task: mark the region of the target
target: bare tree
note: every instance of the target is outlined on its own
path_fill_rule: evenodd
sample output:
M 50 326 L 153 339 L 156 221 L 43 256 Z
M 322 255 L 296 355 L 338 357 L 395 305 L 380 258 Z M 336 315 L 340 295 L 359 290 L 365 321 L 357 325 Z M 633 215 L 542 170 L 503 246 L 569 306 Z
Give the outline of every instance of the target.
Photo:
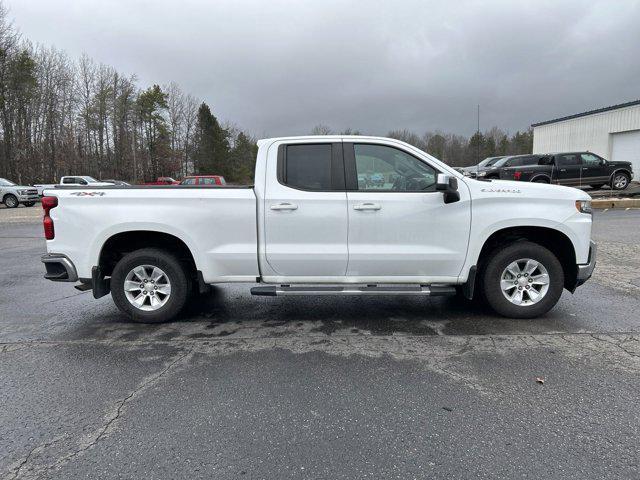
M 314 127 L 313 128 L 311 132 L 312 135 L 331 135 L 333 132 L 331 128 L 329 126 L 321 124 L 319 124 Z

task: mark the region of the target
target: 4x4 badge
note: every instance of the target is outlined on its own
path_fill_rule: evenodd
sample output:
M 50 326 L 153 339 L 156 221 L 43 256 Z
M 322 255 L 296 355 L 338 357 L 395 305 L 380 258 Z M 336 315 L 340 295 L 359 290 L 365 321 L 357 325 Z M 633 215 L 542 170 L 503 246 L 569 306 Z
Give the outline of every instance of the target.
M 74 195 L 79 197 L 90 196 L 90 197 L 97 196 L 104 196 L 105 194 L 105 192 L 73 192 L 69 195 Z

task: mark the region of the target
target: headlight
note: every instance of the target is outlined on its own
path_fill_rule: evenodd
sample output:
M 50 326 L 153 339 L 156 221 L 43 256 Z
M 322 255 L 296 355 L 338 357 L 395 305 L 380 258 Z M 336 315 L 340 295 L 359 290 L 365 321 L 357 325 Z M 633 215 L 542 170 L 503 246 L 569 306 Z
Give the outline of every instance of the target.
M 587 214 L 592 214 L 592 202 L 589 200 L 577 200 L 575 203 L 576 208 L 579 212 Z
M 17 193 L 20 195 L 26 195 L 28 194 L 28 190 L 17 190 Z
M 477 176 L 480 177 L 486 176 L 487 172 L 483 171 L 484 172 L 479 172 L 478 171 Z

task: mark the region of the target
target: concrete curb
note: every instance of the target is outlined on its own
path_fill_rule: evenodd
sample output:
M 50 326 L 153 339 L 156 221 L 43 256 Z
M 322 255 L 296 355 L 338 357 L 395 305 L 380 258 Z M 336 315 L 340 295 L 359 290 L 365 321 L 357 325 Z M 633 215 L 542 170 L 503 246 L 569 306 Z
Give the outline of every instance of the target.
M 624 208 L 640 208 L 640 199 L 624 198 L 619 199 L 592 199 L 592 207 L 595 209 L 601 209 Z

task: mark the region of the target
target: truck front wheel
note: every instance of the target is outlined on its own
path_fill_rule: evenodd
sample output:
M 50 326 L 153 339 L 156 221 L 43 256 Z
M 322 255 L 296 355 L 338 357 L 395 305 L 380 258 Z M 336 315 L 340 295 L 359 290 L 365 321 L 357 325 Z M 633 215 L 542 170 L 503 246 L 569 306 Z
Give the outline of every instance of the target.
M 623 172 L 617 172 L 614 176 L 611 182 L 611 185 L 614 190 L 623 190 L 627 188 L 630 182 L 630 176 Z
M 19 203 L 17 197 L 12 194 L 9 194 L 4 197 L 3 202 L 7 208 L 14 208 L 18 207 Z
M 535 243 L 524 241 L 518 241 L 496 250 L 490 255 L 482 276 L 482 289 L 487 302 L 497 313 L 506 317 L 517 318 L 533 318 L 542 315 L 555 306 L 561 296 L 564 285 L 564 274 L 562 266 L 556 256 L 547 249 Z
M 168 321 L 176 317 L 185 305 L 191 287 L 189 278 L 182 263 L 174 256 L 161 249 L 149 248 L 134 251 L 124 256 L 116 265 L 113 271 L 110 284 L 112 296 L 117 307 L 134 321 L 142 323 L 159 323 Z

